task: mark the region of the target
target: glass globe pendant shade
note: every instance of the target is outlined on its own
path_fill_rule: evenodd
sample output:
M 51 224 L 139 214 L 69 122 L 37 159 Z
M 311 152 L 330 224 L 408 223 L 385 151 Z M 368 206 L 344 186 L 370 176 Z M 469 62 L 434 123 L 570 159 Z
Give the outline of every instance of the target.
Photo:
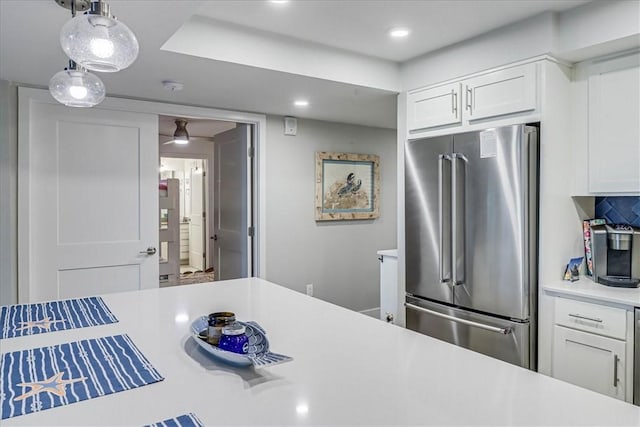
M 139 44 L 133 32 L 124 24 L 111 17 L 89 13 L 74 17 L 63 26 L 60 35 L 61 46 L 68 57 L 86 69 L 101 72 L 117 72 L 130 66 L 138 56 Z
M 49 81 L 49 90 L 52 96 L 59 102 L 70 107 L 92 107 L 102 102 L 105 97 L 106 91 L 104 84 L 96 75 L 87 72 L 81 69 L 73 69 L 71 66 L 70 69 L 66 69 L 55 74 Z

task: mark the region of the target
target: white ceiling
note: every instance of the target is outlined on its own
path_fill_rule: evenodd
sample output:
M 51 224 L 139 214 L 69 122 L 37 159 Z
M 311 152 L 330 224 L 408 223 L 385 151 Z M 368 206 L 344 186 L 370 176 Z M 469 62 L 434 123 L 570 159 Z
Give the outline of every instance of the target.
M 392 0 L 384 1 L 346 0 L 294 0 L 284 4 L 277 4 L 267 1 L 209 1 L 199 10 L 198 14 L 219 20 L 316 43 L 397 62 L 402 62 L 440 48 L 546 11 L 561 11 L 589 2 L 582 0 L 519 0 L 515 1 L 499 0 Z M 405 40 L 391 40 L 386 33 L 394 27 L 411 28 L 411 36 Z
M 296 41 L 298 47 L 307 46 L 312 52 L 324 48 L 387 62 L 396 68 L 400 62 L 543 12 L 564 10 L 588 2 L 584 0 L 545 0 L 371 1 L 293 1 L 280 5 L 265 1 L 150 1 L 110 1 L 112 13 L 133 30 L 140 41 L 141 54 L 132 66 L 120 73 L 100 74 L 110 95 L 252 112 L 292 116 L 391 128 L 396 127 L 395 91 L 273 69 L 172 52 L 160 49 L 186 22 L 198 16 L 217 22 L 232 24 L 237 28 Z M 0 78 L 34 86 L 46 87 L 51 76 L 65 67 L 67 60 L 58 42 L 59 29 L 71 16 L 52 0 L 0 0 Z M 393 26 L 409 26 L 413 32 L 406 41 L 390 41 L 385 32 Z M 167 78 L 186 84 L 182 92 L 167 92 L 160 83 Z M 297 97 L 308 97 L 311 106 L 297 110 L 291 103 Z M 196 36 L 186 44 L 198 45 L 201 41 Z M 232 43 L 222 39 L 219 44 Z

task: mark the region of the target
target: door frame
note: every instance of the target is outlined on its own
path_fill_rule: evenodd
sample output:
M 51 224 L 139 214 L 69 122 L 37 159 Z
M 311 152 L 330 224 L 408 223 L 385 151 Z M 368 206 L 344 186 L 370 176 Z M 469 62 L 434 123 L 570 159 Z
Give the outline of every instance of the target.
M 133 100 L 125 98 L 108 97 L 99 105 L 101 109 L 152 114 L 228 121 L 252 124 L 252 140 L 255 152 L 251 162 L 254 172 L 249 181 L 253 187 L 253 193 L 249 187 L 248 194 L 253 194 L 251 206 L 248 216 L 254 219 L 255 234 L 252 247 L 250 238 L 247 233 L 247 244 L 251 249 L 248 259 L 248 272 L 254 271 L 254 276 L 264 278 L 267 270 L 265 253 L 266 247 L 266 115 L 203 107 L 190 106 L 152 101 Z M 30 106 L 34 103 L 58 104 L 47 90 L 22 87 L 18 87 L 18 218 L 23 218 L 18 223 L 18 301 L 28 297 L 30 239 L 31 230 L 29 220 L 30 210 L 29 153 L 30 123 Z

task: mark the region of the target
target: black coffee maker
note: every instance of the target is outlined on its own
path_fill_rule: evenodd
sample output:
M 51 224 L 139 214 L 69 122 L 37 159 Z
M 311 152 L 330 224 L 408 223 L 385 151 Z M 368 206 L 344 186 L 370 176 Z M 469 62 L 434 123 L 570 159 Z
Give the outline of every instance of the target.
M 594 278 L 597 282 L 607 286 L 624 287 L 634 288 L 640 286 L 640 229 L 627 225 L 593 225 L 591 230 L 593 249 L 592 253 L 593 261 L 593 272 Z

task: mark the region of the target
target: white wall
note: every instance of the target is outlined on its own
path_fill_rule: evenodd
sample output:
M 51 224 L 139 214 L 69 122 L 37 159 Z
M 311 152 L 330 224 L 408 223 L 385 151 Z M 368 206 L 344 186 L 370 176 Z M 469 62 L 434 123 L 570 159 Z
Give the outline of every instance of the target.
M 501 28 L 479 36 L 438 50 L 402 64 L 401 69 L 402 85 L 405 91 L 437 83 L 543 54 L 549 52 L 552 44 L 555 18 L 553 13 L 546 13 L 524 21 Z
M 17 302 L 17 87 L 9 82 L 0 80 L 0 306 Z
M 640 46 L 640 3 L 636 0 L 604 0 L 590 2 L 582 6 L 559 13 L 548 12 L 432 52 L 401 64 L 401 77 L 403 90 L 410 90 L 541 55 L 550 54 L 558 58 L 573 62 L 630 48 Z
M 396 132 L 392 130 L 299 119 L 297 136 L 284 136 L 283 131 L 283 117 L 267 116 L 268 151 L 267 156 L 267 269 L 266 279 L 305 293 L 305 284 L 314 284 L 314 296 L 359 311 L 379 307 L 379 266 L 376 251 L 396 247 L 397 194 L 396 177 Z M 316 222 L 314 209 L 315 175 L 315 151 L 328 151 L 380 155 L 380 217 L 374 220 L 323 222 Z
M 578 8 L 568 10 L 560 15 L 557 22 L 558 34 L 556 46 L 557 51 L 553 53 L 567 60 L 578 61 L 618 51 L 640 46 L 640 2 L 636 0 L 594 1 Z

